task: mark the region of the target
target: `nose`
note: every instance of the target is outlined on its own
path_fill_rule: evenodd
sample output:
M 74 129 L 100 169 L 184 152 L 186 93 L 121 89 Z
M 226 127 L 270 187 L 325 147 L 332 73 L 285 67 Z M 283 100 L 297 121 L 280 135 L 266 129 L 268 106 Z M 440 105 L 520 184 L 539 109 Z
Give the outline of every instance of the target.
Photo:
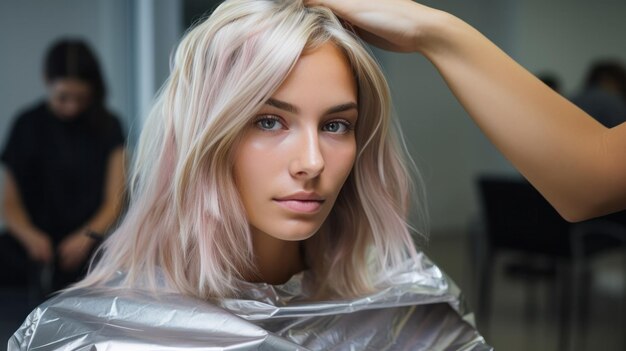
M 292 176 L 295 178 L 307 180 L 315 178 L 321 174 L 325 167 L 325 163 L 319 141 L 319 136 L 316 129 L 314 130 L 308 130 L 299 137 L 300 141 L 294 150 L 294 156 L 291 161 L 289 166 L 289 170 Z

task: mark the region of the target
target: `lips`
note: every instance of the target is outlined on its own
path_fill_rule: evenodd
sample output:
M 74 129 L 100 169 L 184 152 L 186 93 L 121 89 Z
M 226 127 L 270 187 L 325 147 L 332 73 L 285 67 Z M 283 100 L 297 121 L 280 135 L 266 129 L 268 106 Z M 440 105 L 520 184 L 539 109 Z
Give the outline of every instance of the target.
M 325 199 L 319 195 L 315 193 L 307 192 L 299 192 L 284 197 L 278 198 L 274 198 L 273 200 L 282 207 L 293 212 L 302 213 L 313 213 L 318 212 Z

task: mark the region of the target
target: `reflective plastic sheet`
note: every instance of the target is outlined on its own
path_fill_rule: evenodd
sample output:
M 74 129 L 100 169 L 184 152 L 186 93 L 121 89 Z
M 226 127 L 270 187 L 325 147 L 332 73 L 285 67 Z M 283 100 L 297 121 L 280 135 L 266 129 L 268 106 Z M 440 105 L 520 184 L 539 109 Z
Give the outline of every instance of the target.
M 47 301 L 33 311 L 8 342 L 9 350 L 215 350 L 479 350 L 492 350 L 473 326 L 472 314 L 467 313 L 459 290 L 425 255 L 420 254 L 420 268 L 413 264 L 391 276 L 392 284 L 369 295 L 354 299 L 310 302 L 305 300 L 310 294 L 306 283 L 310 281 L 307 271 L 294 276 L 286 284 L 274 286 L 266 284 L 245 283 L 241 298 L 225 299 L 216 304 L 172 293 L 165 293 L 155 296 L 143 290 L 78 290 L 62 294 Z

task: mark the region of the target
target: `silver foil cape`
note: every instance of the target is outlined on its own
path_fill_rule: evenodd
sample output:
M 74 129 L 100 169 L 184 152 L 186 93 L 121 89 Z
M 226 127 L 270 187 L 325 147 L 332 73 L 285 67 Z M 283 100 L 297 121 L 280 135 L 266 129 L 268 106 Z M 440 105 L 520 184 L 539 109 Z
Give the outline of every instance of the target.
M 8 342 L 8 350 L 85 350 L 364 350 L 492 350 L 473 326 L 473 315 L 468 313 L 458 288 L 425 255 L 420 254 L 420 267 L 409 265 L 391 277 L 392 284 L 372 294 L 354 299 L 310 302 L 305 300 L 308 296 L 307 282 L 311 280 L 307 272 L 295 275 L 284 285 L 276 285 L 245 283 L 243 297 L 235 299 L 225 299 L 216 304 L 172 293 L 162 293 L 157 297 L 144 290 L 103 290 L 86 289 L 63 293 L 45 302 L 34 310 Z

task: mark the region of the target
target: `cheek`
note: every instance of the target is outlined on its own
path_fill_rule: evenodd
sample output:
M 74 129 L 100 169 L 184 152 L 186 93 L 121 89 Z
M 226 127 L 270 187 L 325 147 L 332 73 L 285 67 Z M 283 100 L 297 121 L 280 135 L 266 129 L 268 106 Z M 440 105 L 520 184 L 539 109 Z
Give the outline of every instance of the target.
M 261 197 L 262 189 L 265 189 L 271 179 L 277 176 L 275 173 L 276 165 L 276 157 L 272 157 L 272 153 L 269 152 L 267 147 L 259 143 L 252 138 L 248 138 L 243 140 L 236 149 L 233 169 L 236 187 L 240 194 L 243 203 L 247 207 L 256 201 L 255 199 Z
M 356 157 L 356 142 L 352 141 L 341 145 L 332 145 L 327 150 L 325 159 L 327 168 L 331 181 L 340 188 L 348 177 L 354 165 Z
M 237 189 L 239 192 L 243 202 L 246 203 L 249 191 L 249 189 L 254 189 L 255 186 L 254 181 L 255 178 L 249 175 L 255 171 L 254 162 L 255 159 L 245 147 L 240 147 L 237 151 L 235 155 L 233 171 L 235 184 Z

